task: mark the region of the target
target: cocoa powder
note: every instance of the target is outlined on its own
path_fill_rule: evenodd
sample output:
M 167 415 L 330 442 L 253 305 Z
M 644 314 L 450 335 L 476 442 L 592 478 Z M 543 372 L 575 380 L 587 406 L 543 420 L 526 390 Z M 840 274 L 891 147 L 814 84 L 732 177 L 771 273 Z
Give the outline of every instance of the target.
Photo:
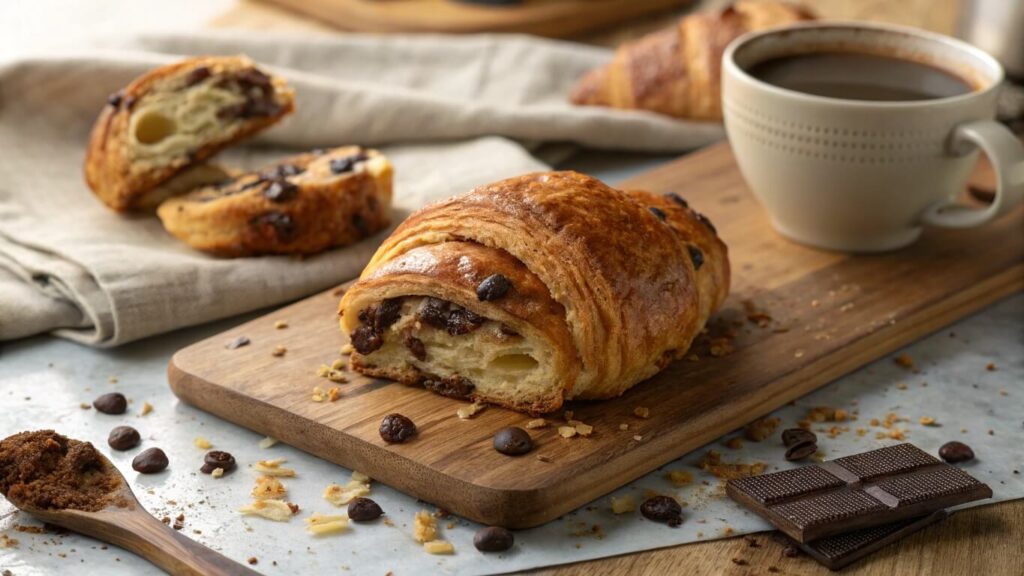
M 91 443 L 70 439 L 51 430 L 18 433 L 0 441 L 0 492 L 16 506 L 41 509 L 74 509 L 86 511 L 96 511 L 112 505 L 123 507 L 129 504 L 118 492 L 121 480 L 116 470 L 100 456 Z

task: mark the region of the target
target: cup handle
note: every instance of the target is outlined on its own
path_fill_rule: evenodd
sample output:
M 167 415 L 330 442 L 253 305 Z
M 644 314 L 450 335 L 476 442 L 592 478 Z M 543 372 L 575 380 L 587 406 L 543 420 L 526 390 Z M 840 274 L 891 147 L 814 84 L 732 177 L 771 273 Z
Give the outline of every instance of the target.
M 921 222 L 927 225 L 951 228 L 966 228 L 981 225 L 1009 211 L 1024 199 L 1024 144 L 1007 128 L 991 119 L 960 124 L 954 130 L 951 141 L 951 154 L 959 156 L 967 154 L 977 146 L 987 155 L 993 166 L 997 181 L 995 197 L 992 203 L 985 208 L 973 208 L 948 200 L 943 200 L 929 207 L 921 217 Z

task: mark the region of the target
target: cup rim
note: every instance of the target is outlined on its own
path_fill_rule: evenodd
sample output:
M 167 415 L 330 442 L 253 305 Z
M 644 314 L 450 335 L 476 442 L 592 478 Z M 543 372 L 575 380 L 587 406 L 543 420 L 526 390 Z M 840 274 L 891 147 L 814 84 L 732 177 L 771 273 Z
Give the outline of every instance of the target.
M 861 108 L 910 109 L 944 104 L 953 104 L 981 97 L 997 89 L 1005 79 L 1005 72 L 1001 64 L 987 52 L 967 42 L 946 35 L 912 27 L 886 23 L 851 21 L 830 21 L 826 22 L 804 22 L 770 28 L 746 33 L 732 41 L 723 52 L 722 62 L 724 70 L 741 82 L 776 95 L 800 99 L 811 103 Z M 996 72 L 990 84 L 984 88 L 957 95 L 930 99 L 899 101 L 860 100 L 820 96 L 780 87 L 754 77 L 735 62 L 735 54 L 746 45 L 763 37 L 804 29 L 841 29 L 868 30 L 909 35 L 929 41 L 943 44 L 967 53 L 990 66 Z

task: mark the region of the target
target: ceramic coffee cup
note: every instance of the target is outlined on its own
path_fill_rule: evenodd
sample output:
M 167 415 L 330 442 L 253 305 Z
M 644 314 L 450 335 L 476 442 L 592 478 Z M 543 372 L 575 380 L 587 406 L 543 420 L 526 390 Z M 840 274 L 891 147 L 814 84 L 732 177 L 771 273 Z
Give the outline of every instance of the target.
M 802 243 L 841 251 L 870 252 L 896 249 L 915 242 L 924 226 L 959 227 L 979 226 L 1013 209 L 1024 196 L 1024 146 L 1003 126 L 994 121 L 998 88 L 1004 73 L 996 60 L 981 50 L 952 38 L 904 27 L 855 23 L 813 23 L 749 34 L 734 41 L 723 54 L 723 109 L 728 136 L 743 176 L 781 234 Z M 756 78 L 748 72 L 758 63 L 787 56 L 822 52 L 849 52 L 894 57 L 939 68 L 963 80 L 972 90 L 961 95 L 923 100 L 897 101 L 854 100 L 813 95 L 779 87 Z M 984 208 L 955 203 L 976 163 L 979 148 L 989 156 L 999 179 L 994 202 Z

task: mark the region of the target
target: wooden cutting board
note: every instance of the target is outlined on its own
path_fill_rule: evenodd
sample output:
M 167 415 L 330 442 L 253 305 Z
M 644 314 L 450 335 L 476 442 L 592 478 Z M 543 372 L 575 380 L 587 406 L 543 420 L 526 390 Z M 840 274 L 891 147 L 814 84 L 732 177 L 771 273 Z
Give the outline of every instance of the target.
M 270 0 L 276 4 L 313 17 L 345 30 L 380 32 L 439 32 L 443 33 L 512 32 L 533 34 L 552 37 L 566 37 L 622 23 L 641 16 L 690 4 L 694 0 L 529 0 L 517 5 L 486 5 L 448 0 Z
M 530 431 L 538 447 L 523 457 L 505 457 L 491 448 L 493 432 L 507 425 L 525 426 L 529 416 L 491 407 L 469 420 L 459 420 L 455 411 L 466 404 L 416 388 L 351 375 L 338 401 L 317 403 L 311 399 L 313 388 L 335 385 L 314 373 L 320 364 L 334 362 L 345 339 L 338 329 L 335 314 L 341 288 L 314 296 L 179 351 L 169 365 L 169 379 L 175 394 L 192 405 L 331 461 L 366 473 L 375 479 L 455 513 L 483 523 L 522 529 L 552 520 L 863 365 L 1024 287 L 1024 207 L 983 228 L 968 230 L 928 230 L 914 247 L 886 255 L 854 256 L 806 248 L 777 236 L 744 184 L 728 147 L 722 144 L 684 158 L 621 185 L 660 192 L 677 191 L 714 222 L 729 248 L 733 271 L 732 295 L 693 350 L 698 360 L 682 360 L 618 399 L 571 405 L 577 419 L 594 426 L 592 437 L 560 438 L 556 429 L 562 414 L 552 416 L 550 427 Z M 387 446 L 376 432 L 383 416 L 394 411 L 412 418 L 421 432 L 413 442 Z M 709 355 L 709 339 L 730 337 L 732 352 L 722 356 Z M 241 335 L 252 343 L 230 351 L 224 344 Z M 632 415 L 638 405 L 651 409 L 647 420 Z M 289 349 L 282 358 L 270 355 L 278 344 Z M 288 321 L 287 329 L 274 329 L 277 320 Z M 772 318 L 750 314 L 750 306 Z

